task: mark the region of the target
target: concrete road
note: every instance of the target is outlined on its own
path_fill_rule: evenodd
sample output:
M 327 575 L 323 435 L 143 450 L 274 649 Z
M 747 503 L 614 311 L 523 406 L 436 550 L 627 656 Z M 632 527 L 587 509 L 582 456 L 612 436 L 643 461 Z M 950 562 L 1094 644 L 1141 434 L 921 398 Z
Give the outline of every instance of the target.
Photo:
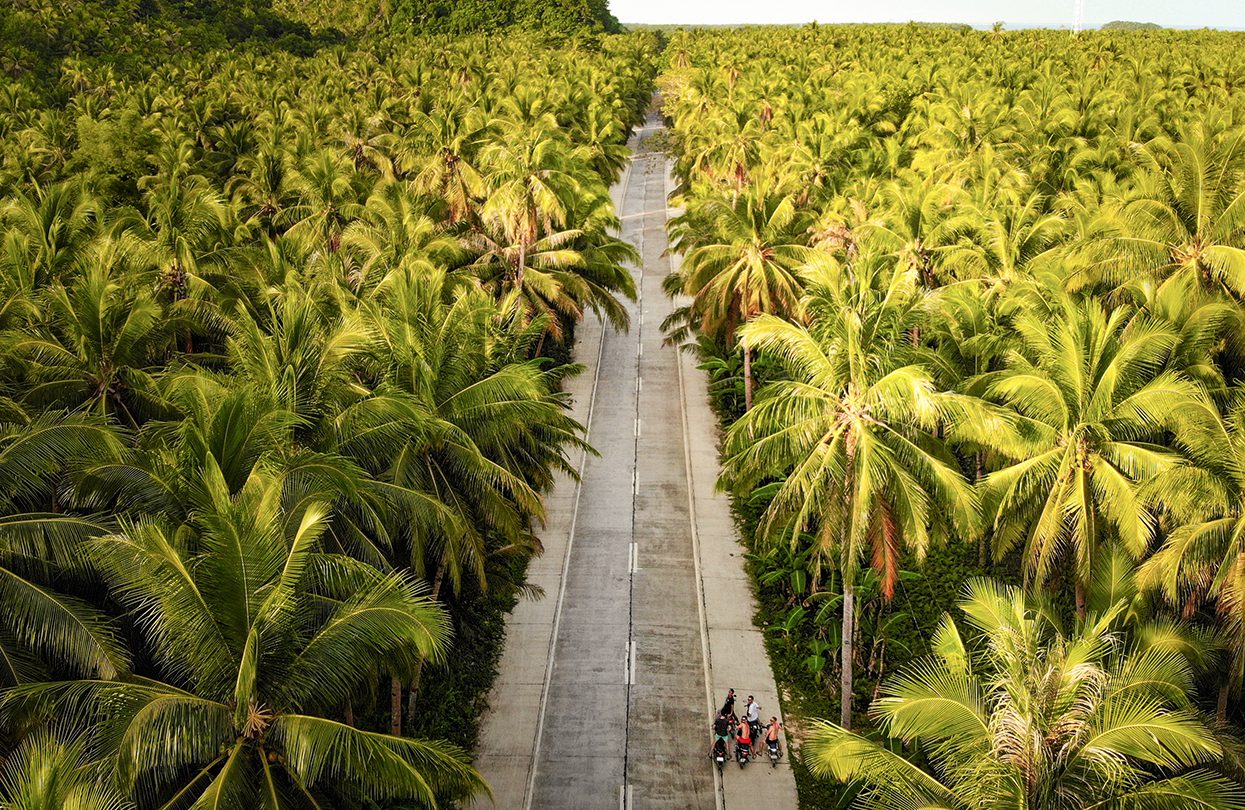
M 549 496 L 544 555 L 531 566 L 529 580 L 544 589 L 544 599 L 520 603 L 508 620 L 506 645 L 475 762 L 494 790 L 495 807 L 508 809 L 745 808 L 762 802 L 769 810 L 794 810 L 798 802 L 790 769 L 755 762 L 742 772 L 732 764 L 721 779 L 707 758 L 711 712 L 729 687 L 756 696 L 766 715 L 778 714 L 777 696 L 759 632 L 751 625 L 753 602 L 726 500 L 712 491 L 717 472 L 715 421 L 707 403 L 706 381 L 693 360 L 664 345 L 660 324 L 675 305 L 660 291 L 670 267 L 665 232 L 670 175 L 667 158 L 645 143 L 661 126 L 655 116 L 632 138 L 633 160 L 613 192 L 625 238 L 641 251 L 642 265 L 633 269 L 640 297 L 630 308 L 631 330 L 620 335 L 589 316 L 577 332 L 576 358 L 588 371 L 571 382 L 575 416 L 589 428 L 589 441 L 601 454 L 582 458 L 580 484 L 563 479 Z

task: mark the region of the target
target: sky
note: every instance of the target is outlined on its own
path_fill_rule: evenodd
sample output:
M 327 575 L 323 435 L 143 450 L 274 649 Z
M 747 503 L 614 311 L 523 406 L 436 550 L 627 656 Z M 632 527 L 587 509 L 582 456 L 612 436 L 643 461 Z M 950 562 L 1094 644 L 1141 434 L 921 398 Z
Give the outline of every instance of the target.
M 680 0 L 609 0 L 612 13 L 624 23 L 709 24 L 836 22 L 904 22 L 912 20 L 935 22 L 957 22 L 986 26 L 999 19 L 1011 27 L 1042 25 L 1071 27 L 1076 0 L 885 0 Z M 1245 0 L 1084 0 L 1084 27 L 1091 28 L 1112 20 L 1134 20 L 1185 28 L 1211 27 L 1245 30 Z

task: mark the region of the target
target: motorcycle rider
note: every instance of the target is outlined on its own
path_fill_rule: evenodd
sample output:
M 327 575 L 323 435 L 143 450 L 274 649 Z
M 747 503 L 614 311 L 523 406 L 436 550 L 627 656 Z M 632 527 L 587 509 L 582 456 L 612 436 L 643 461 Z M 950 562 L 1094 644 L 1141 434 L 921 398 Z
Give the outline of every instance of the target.
M 766 728 L 766 732 L 764 738 L 766 745 L 778 752 L 781 757 L 780 733 L 782 727 L 776 717 L 771 717 L 770 722 Z
M 735 742 L 736 750 L 736 757 L 739 758 L 741 749 L 747 751 L 749 756 L 751 756 L 753 739 L 752 738 L 751 729 L 746 719 L 740 721 L 736 731 L 736 738 Z

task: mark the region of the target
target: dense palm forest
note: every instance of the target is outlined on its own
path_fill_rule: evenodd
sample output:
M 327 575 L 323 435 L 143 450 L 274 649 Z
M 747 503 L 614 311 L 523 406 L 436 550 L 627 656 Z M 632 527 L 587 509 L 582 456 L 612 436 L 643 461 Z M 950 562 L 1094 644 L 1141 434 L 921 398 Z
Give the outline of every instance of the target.
M 496 668 L 506 611 L 524 594 L 551 484 L 588 445 L 563 393 L 578 321 L 590 312 L 625 330 L 633 282 L 609 191 L 628 161 L 627 140 L 658 90 L 682 213 L 668 224 L 676 269 L 665 283 L 682 307 L 664 324 L 671 341 L 699 353 L 723 425 L 721 488 L 733 493 L 792 738 L 803 804 L 817 808 L 1245 808 L 1245 124 L 1245 39 L 1215 32 L 980 32 L 928 25 L 622 34 L 600 0 L 359 3 L 17 1 L 0 13 L 0 808 L 403 808 L 445 806 L 488 791 L 470 762 L 476 721 Z
M 666 283 L 686 304 L 666 325 L 674 341 L 693 341 L 711 374 L 725 427 L 722 486 L 732 491 L 746 528 L 773 659 L 801 751 L 801 794 L 807 806 L 983 808 L 1220 808 L 1245 806 L 1239 759 L 1245 665 L 1245 523 L 1242 512 L 1245 429 L 1245 141 L 1241 34 L 977 32 L 914 26 L 807 28 L 673 34 L 660 81 L 684 210 L 670 227 L 682 263 Z
M 656 60 L 649 35 L 563 43 L 518 33 L 503 39 L 396 40 L 321 49 L 307 58 L 280 49 L 139 54 L 151 69 L 126 72 L 98 54 L 64 53 L 48 72 L 15 69 L 0 84 L 0 673 L 0 807 L 424 808 L 488 790 L 470 764 L 472 717 L 497 661 L 500 617 L 522 589 L 525 562 L 538 551 L 543 491 L 584 443 L 561 392 L 576 320 L 589 310 L 625 325 L 618 297 L 634 295 L 607 188 L 624 165 L 626 136 L 648 106 Z

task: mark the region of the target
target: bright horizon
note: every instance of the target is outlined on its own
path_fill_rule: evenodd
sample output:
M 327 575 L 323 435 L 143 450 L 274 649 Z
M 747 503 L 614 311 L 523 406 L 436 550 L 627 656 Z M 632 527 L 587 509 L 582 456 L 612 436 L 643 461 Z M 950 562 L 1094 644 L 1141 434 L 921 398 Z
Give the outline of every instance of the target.
M 815 21 L 825 23 L 898 22 L 910 21 L 960 23 L 981 26 L 1000 20 L 1010 27 L 1072 27 L 1075 0 L 1011 0 L 1002 3 L 983 0 L 882 0 L 869 4 L 830 3 L 823 0 L 674 0 L 610 0 L 611 12 L 623 23 L 676 24 L 789 24 Z M 1151 22 L 1167 27 L 1245 29 L 1245 15 L 1241 0 L 1189 0 L 1180 4 L 1171 0 L 1084 0 L 1083 27 L 1092 29 L 1112 20 Z

